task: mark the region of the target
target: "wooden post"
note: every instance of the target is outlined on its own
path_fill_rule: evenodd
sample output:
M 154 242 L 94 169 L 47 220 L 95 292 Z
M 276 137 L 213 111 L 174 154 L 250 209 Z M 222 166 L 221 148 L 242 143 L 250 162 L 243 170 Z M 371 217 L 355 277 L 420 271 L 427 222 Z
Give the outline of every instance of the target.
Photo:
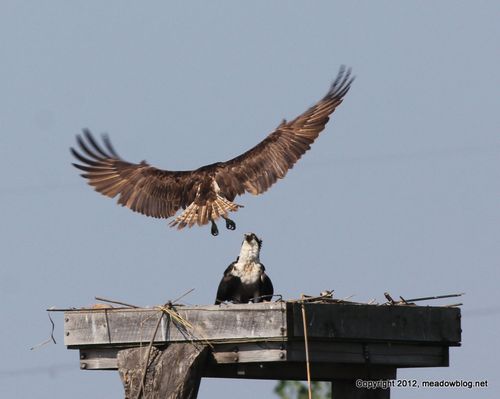
M 118 370 L 125 389 L 125 399 L 153 398 L 172 399 L 196 399 L 201 379 L 207 359 L 208 349 L 206 345 L 196 345 L 189 343 L 178 343 L 169 345 L 164 351 L 153 347 L 150 353 L 147 347 L 125 349 L 118 352 L 117 357 Z

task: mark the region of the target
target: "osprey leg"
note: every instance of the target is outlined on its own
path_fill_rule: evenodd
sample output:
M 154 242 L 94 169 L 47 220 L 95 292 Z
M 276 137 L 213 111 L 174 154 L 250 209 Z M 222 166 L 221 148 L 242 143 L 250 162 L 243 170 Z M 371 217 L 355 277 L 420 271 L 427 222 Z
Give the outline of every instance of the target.
M 211 219 L 210 218 L 211 226 L 211 233 L 213 236 L 217 236 L 219 233 L 216 223 Z
M 229 230 L 235 230 L 236 228 L 235 222 L 228 218 L 228 217 L 221 215 L 225 220 L 226 222 L 226 228 Z

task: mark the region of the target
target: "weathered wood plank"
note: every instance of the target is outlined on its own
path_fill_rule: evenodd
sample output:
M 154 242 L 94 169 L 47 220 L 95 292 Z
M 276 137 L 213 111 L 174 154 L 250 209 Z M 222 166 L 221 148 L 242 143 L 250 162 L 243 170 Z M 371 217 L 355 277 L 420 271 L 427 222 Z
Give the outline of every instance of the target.
M 286 352 L 282 344 L 275 342 L 267 343 L 244 343 L 235 345 L 229 344 L 214 345 L 212 352 L 212 356 L 218 364 L 235 363 L 267 362 L 286 361 Z M 125 349 L 120 347 L 106 348 L 101 347 L 97 348 L 88 348 L 80 350 L 80 368 L 88 370 L 110 370 L 117 369 L 117 355 L 119 351 Z M 144 344 L 143 348 L 148 346 Z
M 336 304 L 306 304 L 308 335 L 310 339 L 321 338 L 326 339 L 375 341 L 379 340 L 390 341 L 423 342 L 446 343 L 450 345 L 459 345 L 461 339 L 460 320 L 460 309 L 454 308 L 411 306 L 383 306 Z M 300 303 L 287 304 L 293 308 L 293 331 L 289 331 L 289 336 L 303 337 L 303 323 Z
M 284 304 L 276 303 L 262 303 L 256 304 L 211 306 L 177 307 L 178 314 L 194 326 L 193 330 L 187 329 L 174 321 L 167 315 L 158 310 L 152 309 L 129 309 L 116 311 L 112 309 L 65 312 L 65 345 L 71 347 L 88 345 L 133 344 L 150 342 L 160 316 L 162 321 L 154 342 L 159 344 L 171 342 L 232 340 L 281 339 L 284 333 L 283 327 L 285 322 Z
M 331 342 L 311 341 L 308 346 L 309 348 L 309 357 L 311 362 L 316 363 L 322 362 L 336 364 L 353 364 L 384 365 L 398 367 L 433 367 L 448 366 L 448 347 L 444 347 L 431 345 L 420 345 L 400 343 L 371 343 L 367 344 L 354 342 Z M 300 341 L 287 342 L 286 355 L 287 360 L 292 361 L 306 361 L 304 343 Z
M 89 348 L 80 350 L 80 368 L 83 370 L 117 370 L 117 355 L 119 351 L 124 348 L 101 348 Z
M 309 345 L 309 355 L 311 363 L 315 364 L 320 363 L 333 365 L 338 364 L 356 364 L 377 366 L 410 367 L 444 367 L 449 365 L 448 348 L 439 346 L 378 343 L 367 344 L 348 342 L 325 342 L 311 341 Z M 212 352 L 213 358 L 217 364 L 268 363 L 281 362 L 284 368 L 289 367 L 282 363 L 298 362 L 305 362 L 304 342 L 294 341 L 285 343 L 275 342 L 227 344 L 214 345 Z M 117 369 L 116 356 L 120 348 L 87 348 L 80 350 L 80 365 L 82 369 Z
M 212 351 L 214 358 L 218 364 L 231 363 L 271 362 L 282 361 L 286 361 L 286 349 L 283 343 L 275 342 L 264 342 L 260 343 L 256 343 L 230 344 L 215 345 Z
M 429 307 L 358 305 L 337 304 L 305 304 L 308 321 L 308 334 L 311 340 L 319 339 L 338 340 L 354 340 L 366 342 L 381 341 L 392 341 L 445 343 L 450 346 L 459 345 L 461 337 L 460 322 L 460 310 L 455 308 Z M 257 304 L 211 306 L 179 307 L 177 312 L 195 327 L 193 331 L 187 331 L 170 320 L 167 315 L 163 315 L 161 327 L 156 337 L 155 343 L 180 342 L 205 339 L 214 341 L 235 340 L 278 340 L 285 336 L 286 338 L 303 337 L 303 325 L 299 303 L 262 303 Z M 107 310 L 71 311 L 65 312 L 65 344 L 70 347 L 88 345 L 149 343 L 161 312 L 153 309 L 105 309 Z
M 307 378 L 305 362 L 270 362 L 266 363 L 228 364 L 210 364 L 205 368 L 204 377 L 219 378 L 263 379 L 272 380 L 306 380 Z M 347 379 L 353 378 L 370 379 L 396 379 L 396 368 L 388 366 L 345 365 L 338 365 L 327 363 L 316 363 L 311 369 L 311 379 L 317 381 L 328 381 L 336 378 Z

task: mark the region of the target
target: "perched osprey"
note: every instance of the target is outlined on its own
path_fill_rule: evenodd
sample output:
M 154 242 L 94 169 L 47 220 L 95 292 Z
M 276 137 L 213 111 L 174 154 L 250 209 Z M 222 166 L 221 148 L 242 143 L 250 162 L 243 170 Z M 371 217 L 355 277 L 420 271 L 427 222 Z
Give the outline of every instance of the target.
M 259 144 L 237 157 L 225 162 L 219 162 L 188 171 L 173 171 L 157 169 L 143 161 L 138 164 L 127 162 L 117 154 L 107 136 L 103 136 L 104 147 L 97 142 L 88 130 L 83 130 L 83 137 L 78 135 L 77 139 L 81 152 L 71 148 L 71 152 L 82 164 L 72 164 L 77 168 L 83 171 L 82 175 L 95 190 L 111 198 L 119 196 L 118 203 L 144 215 L 160 218 L 170 218 L 180 209 L 185 210 L 171 221 L 170 225 L 181 229 L 186 226 L 211 224 L 211 233 L 217 235 L 218 231 L 215 221 L 221 217 L 225 220 L 228 230 L 235 230 L 235 223 L 228 217 L 228 213 L 236 211 L 242 206 L 233 202 L 236 196 L 248 192 L 255 195 L 261 194 L 271 187 L 278 179 L 284 178 L 287 172 L 310 147 L 323 129 L 334 111 L 348 91 L 353 80 L 350 70 L 343 67 L 324 98 L 295 119 L 289 122 L 285 120 Z
M 244 303 L 253 302 L 270 301 L 274 291 L 273 286 L 271 281 L 265 272 L 265 267 L 260 261 L 259 257 L 262 241 L 253 233 L 244 234 L 244 239 L 241 247 L 240 254 L 236 261 L 230 264 L 226 270 L 218 288 L 216 297 L 215 304 L 219 304 L 225 301 L 231 301 L 235 303 Z

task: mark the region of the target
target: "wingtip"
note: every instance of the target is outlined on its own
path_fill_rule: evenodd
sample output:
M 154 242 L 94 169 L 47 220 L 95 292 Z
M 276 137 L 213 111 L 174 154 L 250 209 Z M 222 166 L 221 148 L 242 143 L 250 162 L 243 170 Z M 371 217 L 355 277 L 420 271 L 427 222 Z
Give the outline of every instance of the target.
M 337 76 L 350 76 L 352 72 L 352 68 L 353 67 L 347 66 L 344 64 L 342 64 L 339 68 L 339 70 Z
M 341 65 L 335 79 L 331 85 L 326 97 L 336 97 L 341 98 L 345 96 L 349 90 L 351 85 L 355 78 L 352 74 L 352 68 L 345 65 Z
M 80 155 L 76 149 L 72 147 L 69 148 L 71 154 L 75 157 L 75 158 L 80 159 Z
M 89 167 L 87 166 L 82 165 L 75 163 L 71 163 L 72 166 L 81 171 L 83 171 L 87 173 L 89 172 Z M 87 177 L 82 175 L 81 175 L 83 177 Z

